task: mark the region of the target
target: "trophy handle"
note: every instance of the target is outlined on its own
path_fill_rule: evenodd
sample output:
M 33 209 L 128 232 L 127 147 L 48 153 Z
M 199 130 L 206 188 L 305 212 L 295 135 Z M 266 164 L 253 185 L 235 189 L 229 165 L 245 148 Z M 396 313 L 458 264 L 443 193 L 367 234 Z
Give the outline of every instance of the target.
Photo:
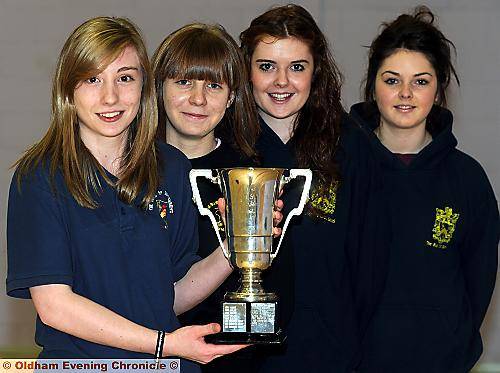
M 312 173 L 310 169 L 290 169 L 290 177 L 284 178 L 284 182 L 280 183 L 280 188 L 291 180 L 299 176 L 303 176 L 305 179 L 304 185 L 301 197 L 298 206 L 292 209 L 288 215 L 283 226 L 281 236 L 277 247 L 275 252 L 270 254 L 270 258 L 271 264 L 273 260 L 274 260 L 278 253 L 287 228 L 290 221 L 293 216 L 300 215 L 302 212 L 308 197 L 312 180 Z
M 192 169 L 189 174 L 190 183 L 193 193 L 193 197 L 195 204 L 196 204 L 201 215 L 208 216 L 212 224 L 225 257 L 229 260 L 230 257 L 228 249 L 224 245 L 220 235 L 218 226 L 214 215 L 208 208 L 204 207 L 200 194 L 197 183 L 197 177 L 204 177 L 208 179 L 215 184 L 219 184 L 219 178 L 212 175 L 212 169 Z

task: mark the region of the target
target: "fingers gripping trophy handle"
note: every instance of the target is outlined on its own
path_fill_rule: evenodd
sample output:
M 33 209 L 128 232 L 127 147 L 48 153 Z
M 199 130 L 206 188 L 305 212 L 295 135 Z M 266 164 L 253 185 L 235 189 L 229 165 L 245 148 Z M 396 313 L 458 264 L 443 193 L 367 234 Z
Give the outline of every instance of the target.
M 278 253 L 284 237 L 287 228 L 290 221 L 293 216 L 296 216 L 301 214 L 306 203 L 308 198 L 312 180 L 312 173 L 310 169 L 290 169 L 290 176 L 284 180 L 281 186 L 287 183 L 296 177 L 301 176 L 305 178 L 304 186 L 300 200 L 298 206 L 292 209 L 285 220 L 282 230 L 281 236 L 277 247 L 275 252 L 270 255 L 271 262 L 274 260 Z
M 197 177 L 204 177 L 208 179 L 213 183 L 218 184 L 218 177 L 214 177 L 212 174 L 212 170 L 208 169 L 194 169 L 190 171 L 189 176 L 191 186 L 193 193 L 193 197 L 195 204 L 196 204 L 201 215 L 208 216 L 211 222 L 216 234 L 221 247 L 226 258 L 229 260 L 229 254 L 228 250 L 223 243 L 222 239 L 220 235 L 218 225 L 214 215 L 209 209 L 204 206 L 202 201 L 197 183 Z

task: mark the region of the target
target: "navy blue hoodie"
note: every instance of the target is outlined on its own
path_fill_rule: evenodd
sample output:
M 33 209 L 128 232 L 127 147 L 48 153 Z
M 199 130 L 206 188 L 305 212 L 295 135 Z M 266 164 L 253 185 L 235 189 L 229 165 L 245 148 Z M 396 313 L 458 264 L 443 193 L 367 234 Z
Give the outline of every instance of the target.
M 360 372 L 403 372 L 448 373 L 469 371 L 481 355 L 482 343 L 479 330 L 491 298 L 496 278 L 499 234 L 498 206 L 491 186 L 481 166 L 471 157 L 456 149 L 457 141 L 452 133 L 452 114 L 447 110 L 434 106 L 432 113 L 432 125 L 427 127 L 434 140 L 418 153 L 408 166 L 382 145 L 373 132 L 380 122 L 373 105 L 360 103 L 351 107 L 351 117 L 367 131 L 373 153 L 381 165 L 383 184 L 381 192 L 387 197 L 392 235 L 388 276 L 382 299 L 363 342 L 363 356 Z
M 361 134 L 348 120 L 342 123 L 341 144 L 336 156 L 341 176 L 340 184 L 322 197 L 316 194 L 316 179 L 313 171 L 313 183 L 309 203 L 324 213 L 320 218 L 307 208 L 301 216 L 293 218 L 287 231 L 284 235 L 284 243 L 275 262 L 267 272 L 267 288 L 278 293 L 284 301 L 281 308 L 292 307 L 282 312 L 282 319 L 288 339 L 284 345 L 278 348 L 258 349 L 266 358 L 261 372 L 305 372 L 350 372 L 357 363 L 360 337 L 382 289 L 384 269 L 387 260 L 384 251 L 387 246 L 378 242 L 387 238 L 380 223 L 384 221 L 378 215 L 378 199 L 368 193 L 371 188 L 376 189 L 374 171 L 366 154 L 367 146 L 361 146 Z M 297 167 L 294 151 L 294 138 L 285 145 L 278 136 L 265 122 L 261 120 L 262 133 L 257 145 L 264 167 Z M 286 210 L 295 207 L 302 189 L 302 183 L 298 182 L 285 188 L 283 195 Z

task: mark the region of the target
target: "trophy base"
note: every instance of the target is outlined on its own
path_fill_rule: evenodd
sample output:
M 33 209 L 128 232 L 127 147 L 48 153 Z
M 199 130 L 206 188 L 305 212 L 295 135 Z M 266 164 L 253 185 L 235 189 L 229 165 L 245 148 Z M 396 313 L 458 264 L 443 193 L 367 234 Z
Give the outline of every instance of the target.
M 284 335 L 277 321 L 277 297 L 274 296 L 275 301 L 267 302 L 263 301 L 257 302 L 252 302 L 226 301 L 222 302 L 222 331 L 216 334 L 206 336 L 205 341 L 216 344 L 281 344 L 284 340 Z
M 279 330 L 275 333 L 261 333 L 239 332 L 222 332 L 205 336 L 205 341 L 208 343 L 223 345 L 236 344 L 279 344 L 283 343 L 286 339 L 286 337 L 282 331 L 283 330 Z

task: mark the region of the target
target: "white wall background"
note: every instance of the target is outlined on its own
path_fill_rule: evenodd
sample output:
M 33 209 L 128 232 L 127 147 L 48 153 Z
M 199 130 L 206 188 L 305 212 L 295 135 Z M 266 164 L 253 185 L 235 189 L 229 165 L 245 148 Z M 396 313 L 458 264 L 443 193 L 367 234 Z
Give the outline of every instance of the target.
M 41 138 L 47 127 L 49 118 L 51 79 L 58 54 L 69 33 L 86 19 L 100 15 L 125 16 L 130 18 L 141 28 L 151 53 L 167 34 L 186 23 L 194 21 L 219 22 L 236 38 L 254 17 L 280 1 L 213 0 L 209 1 L 185 0 L 85 0 L 0 0 L 0 278 L 6 277 L 6 204 L 9 184 L 12 172 L 9 168 L 25 148 Z M 455 86 L 450 97 L 450 105 L 455 115 L 455 133 L 459 141 L 459 147 L 479 160 L 488 173 L 498 199 L 500 192 L 500 0 L 430 0 L 426 3 L 436 13 L 442 30 L 456 44 L 458 57 L 456 64 L 462 84 L 458 90 Z M 305 6 L 313 15 L 331 43 L 336 58 L 345 76 L 343 95 L 346 108 L 360 98 L 360 83 L 366 63 L 366 48 L 378 32 L 380 22 L 392 19 L 403 11 L 408 11 L 420 2 L 405 0 L 311 0 L 296 2 Z M 2 290 L 0 297 L 0 347 L 33 345 L 34 312 L 31 302 L 8 298 Z M 484 363 L 500 363 L 500 290 L 497 290 L 484 327 L 485 351 L 481 360 Z

